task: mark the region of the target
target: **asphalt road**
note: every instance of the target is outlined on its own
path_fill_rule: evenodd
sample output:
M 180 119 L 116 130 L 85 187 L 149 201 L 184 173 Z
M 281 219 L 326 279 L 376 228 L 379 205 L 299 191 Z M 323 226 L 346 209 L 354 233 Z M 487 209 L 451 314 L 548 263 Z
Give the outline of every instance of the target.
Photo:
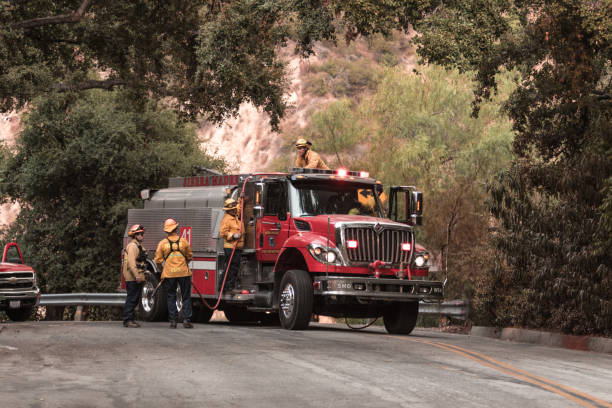
M 220 321 L 193 328 L 170 330 L 165 323 L 145 323 L 143 328 L 126 329 L 118 322 L 11 322 L 0 325 L 0 407 L 353 407 L 601 407 L 612 407 L 612 355 L 505 342 L 486 338 L 419 330 L 408 336 L 390 336 L 377 327 L 358 332 L 339 325 L 313 324 L 309 330 L 293 332 L 274 327 L 236 326 Z

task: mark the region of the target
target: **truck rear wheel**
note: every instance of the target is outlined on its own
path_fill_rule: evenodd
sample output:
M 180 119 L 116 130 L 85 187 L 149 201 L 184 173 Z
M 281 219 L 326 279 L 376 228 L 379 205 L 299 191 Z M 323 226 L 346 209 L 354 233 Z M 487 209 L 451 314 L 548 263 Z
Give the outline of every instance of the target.
M 289 330 L 301 330 L 307 328 L 311 319 L 313 308 L 313 288 L 310 276 L 307 271 L 299 270 L 288 270 L 282 278 L 279 294 L 279 319 L 282 327 Z
M 10 309 L 6 310 L 6 313 L 11 320 L 14 321 L 20 322 L 25 321 L 29 319 L 32 313 L 32 307 L 25 307 L 27 308 L 14 309 Z
M 384 325 L 388 333 L 393 334 L 404 334 L 406 335 L 411 333 L 416 325 L 418 315 L 419 303 L 417 302 L 404 302 L 400 303 L 395 303 L 386 310 L 383 315 Z
M 152 295 L 159 283 L 158 278 L 151 272 L 147 271 L 145 274 L 145 281 L 142 288 L 141 300 L 139 308 L 139 314 L 141 319 L 145 321 L 163 321 L 167 320 L 168 313 L 167 308 L 167 295 L 165 285 L 162 284 L 155 293 L 154 298 Z

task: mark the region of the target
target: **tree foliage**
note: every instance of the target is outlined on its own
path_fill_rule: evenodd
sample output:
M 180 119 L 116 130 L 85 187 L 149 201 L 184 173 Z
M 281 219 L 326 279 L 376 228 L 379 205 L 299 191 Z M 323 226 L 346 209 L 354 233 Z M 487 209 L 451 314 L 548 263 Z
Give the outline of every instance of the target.
M 421 55 L 429 61 L 477 71 L 476 108 L 479 101 L 491 95 L 497 87 L 495 76 L 500 70 L 514 69 L 521 75 L 517 89 L 507 100 L 505 109 L 512 121 L 515 132 L 514 150 L 518 157 L 515 163 L 490 186 L 490 208 L 498 221 L 500 229 L 494 240 L 497 249 L 493 267 L 479 284 L 476 303 L 480 323 L 523 325 L 556 329 L 574 333 L 612 333 L 612 303 L 610 287 L 612 268 L 610 253 L 612 238 L 607 229 L 605 214 L 609 214 L 611 162 L 612 85 L 611 76 L 612 4 L 608 1 L 580 1 L 562 0 L 528 1 L 484 0 L 475 2 L 454 1 L 442 4 L 416 26 L 420 33 Z
M 126 87 L 139 98 L 165 98 L 183 114 L 193 118 L 202 113 L 215 122 L 236 114 L 241 102 L 250 102 L 268 112 L 272 126 L 276 127 L 286 108 L 283 93 L 285 82 L 284 65 L 276 51 L 291 39 L 296 41 L 296 51 L 303 55 L 311 55 L 313 42 L 324 39 L 335 41 L 340 26 L 350 40 L 361 34 L 390 33 L 398 24 L 408 29 L 405 13 L 411 9 L 404 2 L 388 0 L 376 4 L 361 1 L 247 0 L 171 0 L 162 2 L 149 0 L 128 0 L 105 2 L 86 0 L 48 0 L 22 1 L 0 0 L 0 109 L 4 111 L 20 108 L 40 94 L 97 88 Z M 103 78 L 91 78 L 91 71 L 104 73 Z
M 15 148 L 3 148 L 1 172 L 3 199 L 21 202 L 22 207 L 17 219 L 4 235 L 19 242 L 28 262 L 39 272 L 44 293 L 80 291 L 107 292 L 115 290 L 119 282 L 121 239 L 126 226 L 127 209 L 139 206 L 138 198 L 140 189 L 165 187 L 170 176 L 191 174 L 193 164 L 222 169 L 223 163 L 201 153 L 194 127 L 180 123 L 174 113 L 149 105 L 143 111 L 130 109 L 124 92 L 91 91 L 86 97 L 76 99 L 72 93 L 37 100 L 33 108 L 24 118 L 24 127 L 17 139 Z

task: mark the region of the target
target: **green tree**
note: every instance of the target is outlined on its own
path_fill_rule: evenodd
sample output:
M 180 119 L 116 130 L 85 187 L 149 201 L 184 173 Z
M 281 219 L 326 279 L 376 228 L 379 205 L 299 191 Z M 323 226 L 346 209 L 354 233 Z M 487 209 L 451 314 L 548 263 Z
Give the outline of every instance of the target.
M 345 166 L 352 161 L 352 149 L 356 143 L 364 138 L 363 127 L 360 126 L 360 119 L 353 110 L 353 102 L 348 99 L 341 99 L 330 104 L 324 109 L 314 113 L 310 119 L 310 124 L 306 128 L 306 139 L 316 141 L 316 149 L 325 152 L 329 155 L 331 160 L 328 164 L 333 167 Z
M 297 42 L 296 51 L 304 55 L 311 54 L 314 41 L 325 39 L 335 41 L 339 26 L 349 40 L 360 34 L 389 33 L 398 26 L 407 29 L 409 25 L 404 14 L 411 6 L 395 0 L 386 0 L 377 5 L 362 1 L 244 0 L 171 0 L 162 2 L 150 0 L 126 0 L 107 2 L 87 0 L 53 0 L 20 1 L 0 0 L 0 110 L 19 109 L 38 95 L 73 90 L 128 88 L 138 99 L 164 98 L 182 114 L 194 118 L 198 115 L 204 115 L 211 120 L 221 121 L 229 115 L 235 115 L 241 102 L 250 102 L 269 113 L 272 126 L 276 127 L 285 110 L 283 95 L 285 80 L 284 64 L 275 52 L 292 38 Z M 103 78 L 91 78 L 91 71 L 104 73 Z
M 612 265 L 611 260 L 612 238 L 605 226 L 605 212 L 609 210 L 610 188 L 605 185 L 612 172 L 610 157 L 612 125 L 611 69 L 612 51 L 612 4 L 608 1 L 584 1 L 561 0 L 527 1 L 483 0 L 472 2 L 442 2 L 436 10 L 415 26 L 419 33 L 420 53 L 426 60 L 477 72 L 476 104 L 493 94 L 497 88 L 496 74 L 502 70 L 514 69 L 519 75 L 518 87 L 506 101 L 506 111 L 512 121 L 515 133 L 514 150 L 518 160 L 490 186 L 491 198 L 490 207 L 498 222 L 499 232 L 493 237 L 497 248 L 492 268 L 479 285 L 475 315 L 480 324 L 519 325 L 557 329 L 570 333 L 612 333 Z
M 16 221 L 4 235 L 19 242 L 30 263 L 40 274 L 42 286 L 45 293 L 80 291 L 108 292 L 114 290 L 119 282 L 121 239 L 126 225 L 127 209 L 140 205 L 138 198 L 140 189 L 165 187 L 169 176 L 190 175 L 194 164 L 221 169 L 224 162 L 207 156 L 200 151 L 194 127 L 180 123 L 176 114 L 150 104 L 143 110 L 131 110 L 125 99 L 130 97 L 124 92 L 91 91 L 84 98 L 66 94 L 36 100 L 31 110 L 24 118 L 24 128 L 18 137 L 14 148 L 2 150 L 2 199 L 20 202 L 21 210 Z

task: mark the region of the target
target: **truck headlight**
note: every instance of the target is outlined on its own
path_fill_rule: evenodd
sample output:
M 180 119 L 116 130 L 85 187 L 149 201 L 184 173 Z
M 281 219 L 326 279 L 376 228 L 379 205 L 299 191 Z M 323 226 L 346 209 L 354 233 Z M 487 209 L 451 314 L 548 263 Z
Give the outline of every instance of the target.
M 428 266 L 429 254 L 427 253 L 418 253 L 420 254 L 416 254 L 414 261 L 414 265 L 419 268 Z
M 319 262 L 329 264 L 340 265 L 340 258 L 336 248 L 331 248 L 323 245 L 317 244 L 310 244 L 307 248 L 314 259 Z
M 424 257 L 419 255 L 415 259 L 415 264 L 417 267 L 421 267 L 425 264 L 425 260 Z

